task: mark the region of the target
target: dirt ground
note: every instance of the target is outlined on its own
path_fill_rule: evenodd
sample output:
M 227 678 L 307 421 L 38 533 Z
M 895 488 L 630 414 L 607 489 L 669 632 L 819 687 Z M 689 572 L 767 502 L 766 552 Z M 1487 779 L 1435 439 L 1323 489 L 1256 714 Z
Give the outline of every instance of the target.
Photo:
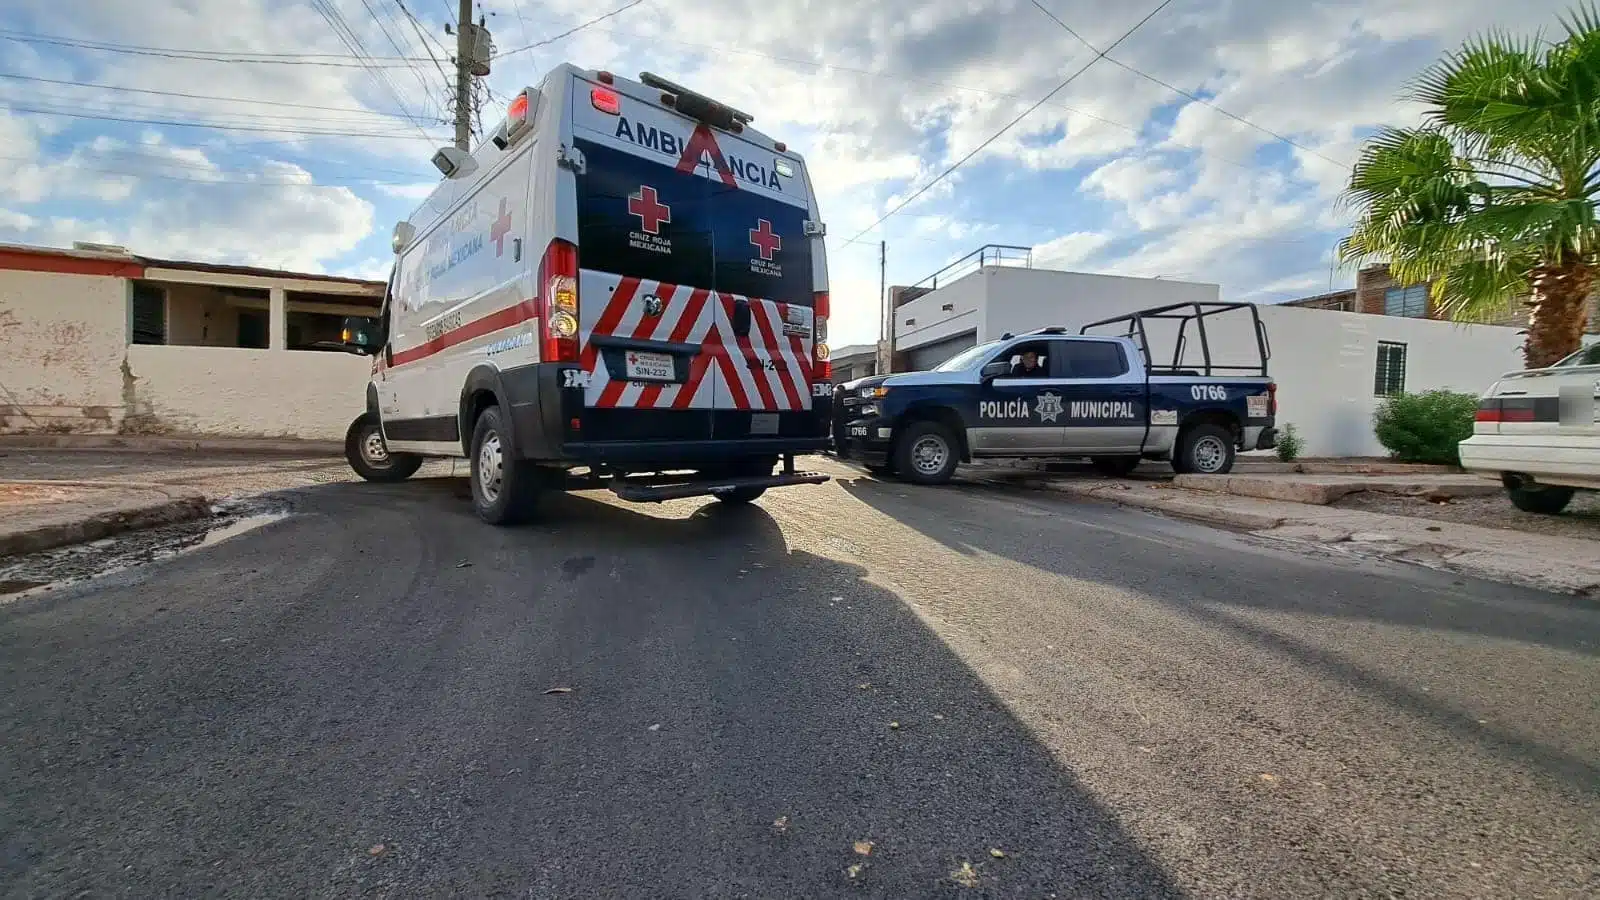
M 1336 507 L 1533 533 L 1572 538 L 1600 539 L 1600 493 L 1579 492 L 1561 515 L 1551 516 L 1528 513 L 1516 509 L 1504 495 L 1453 499 L 1447 503 L 1435 503 L 1423 499 L 1371 492 L 1364 492 L 1346 496 L 1332 505 Z

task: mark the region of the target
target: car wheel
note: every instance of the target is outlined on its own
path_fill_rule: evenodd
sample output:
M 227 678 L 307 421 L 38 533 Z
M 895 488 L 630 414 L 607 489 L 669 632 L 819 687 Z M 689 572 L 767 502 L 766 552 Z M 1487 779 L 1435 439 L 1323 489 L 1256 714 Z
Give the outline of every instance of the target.
M 423 458 L 414 454 L 389 452 L 383 436 L 378 417 L 369 411 L 356 418 L 347 430 L 345 441 L 345 453 L 347 461 L 356 474 L 367 481 L 382 483 L 403 481 L 416 472 L 423 462 Z
M 917 484 L 940 485 L 950 481 L 959 465 L 958 444 L 948 428 L 936 422 L 917 422 L 907 427 L 897 440 L 894 453 L 895 468 L 901 476 Z
M 490 407 L 481 413 L 475 423 L 471 445 L 471 486 L 474 511 L 484 522 L 499 526 L 516 524 L 526 520 L 536 511 L 541 492 L 540 473 L 535 465 L 516 459 L 510 440 L 509 432 L 498 407 Z
M 1101 474 L 1116 477 L 1121 477 L 1129 475 L 1136 469 L 1142 459 L 1137 456 L 1097 456 L 1090 459 L 1095 470 Z
M 1521 487 L 1506 489 L 1513 506 L 1522 511 L 1539 514 L 1552 515 L 1562 512 L 1575 494 L 1574 489 L 1563 487 Z
M 1181 474 L 1225 474 L 1230 471 L 1235 459 L 1235 449 L 1233 437 L 1229 430 L 1220 426 L 1208 424 L 1201 424 L 1185 428 L 1179 435 L 1173 458 L 1173 469 Z

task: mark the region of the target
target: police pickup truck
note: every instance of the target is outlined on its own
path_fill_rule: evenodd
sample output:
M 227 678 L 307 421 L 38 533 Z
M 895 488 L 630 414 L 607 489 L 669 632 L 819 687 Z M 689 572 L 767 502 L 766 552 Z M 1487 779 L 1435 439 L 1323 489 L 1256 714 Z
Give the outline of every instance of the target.
M 1188 303 L 1150 309 L 1085 325 L 1077 335 L 1056 326 L 971 347 L 931 371 L 863 378 L 834 387 L 833 440 L 838 456 L 923 485 L 949 482 L 960 463 L 982 458 L 1089 458 L 1103 474 L 1129 474 L 1142 459 L 1169 460 L 1179 473 L 1221 474 L 1230 471 L 1237 451 L 1272 449 L 1275 445 L 1276 392 L 1266 370 L 1270 354 L 1266 334 L 1254 304 Z M 1152 364 L 1151 332 L 1177 325 L 1169 365 Z M 1244 364 L 1213 363 L 1218 350 L 1249 348 Z M 1223 313 L 1246 314 L 1224 324 L 1234 326 L 1207 332 L 1206 320 Z M 1198 354 L 1191 353 L 1190 334 L 1198 339 Z M 1121 330 L 1120 334 L 1089 334 L 1104 329 Z

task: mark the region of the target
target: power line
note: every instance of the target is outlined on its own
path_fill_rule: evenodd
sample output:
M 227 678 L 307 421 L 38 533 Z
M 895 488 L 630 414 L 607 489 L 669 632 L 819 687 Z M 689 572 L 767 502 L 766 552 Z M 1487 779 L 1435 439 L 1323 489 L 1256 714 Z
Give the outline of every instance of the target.
M 239 126 L 267 126 L 273 128 L 315 128 L 368 132 L 401 124 L 399 120 L 366 118 L 358 119 L 297 113 L 214 112 L 206 109 L 176 108 L 170 104 L 146 101 L 142 99 L 100 98 L 86 99 L 80 96 L 51 94 L 34 90 L 23 96 L 6 97 L 0 94 L 0 103 L 17 103 L 50 108 L 51 114 L 80 113 L 111 116 L 153 116 L 159 118 L 181 117 L 187 121 L 202 122 L 224 129 Z M 433 125 L 442 124 L 442 120 L 433 120 Z
M 405 56 L 404 52 L 377 12 L 371 5 L 368 0 L 360 0 L 363 6 L 373 18 L 384 37 L 394 50 L 398 56 Z M 423 90 L 425 98 L 429 89 L 421 73 L 416 66 L 410 66 L 410 70 Z
M 408 20 L 417 34 L 425 51 L 437 70 L 446 83 L 450 82 L 450 77 L 445 71 L 439 60 L 435 55 L 431 46 L 428 42 L 428 34 L 417 17 L 411 13 L 402 0 L 396 0 L 397 5 Z
M 0 72 L 0 79 L 7 79 L 88 89 L 105 90 L 202 100 L 292 108 L 370 116 L 394 119 L 405 118 L 392 113 L 353 107 L 335 107 L 279 101 L 261 100 L 248 98 L 135 88 L 125 86 L 63 80 Z
M 317 66 L 321 67 L 344 68 L 360 67 L 360 62 L 344 62 L 339 54 L 307 54 L 185 50 L 87 41 L 20 32 L 0 31 L 0 38 L 20 43 L 55 45 L 104 52 L 213 62 Z M 385 57 L 374 59 L 375 64 L 385 68 L 408 67 L 415 62 L 426 61 L 426 58 L 398 58 Z
M 331 137 L 401 139 L 415 140 L 410 134 L 387 132 L 350 132 L 319 130 L 305 130 L 271 126 L 235 125 L 123 117 L 88 113 L 77 110 L 62 110 L 41 108 L 19 105 L 10 105 L 11 110 L 44 115 L 56 115 L 90 120 L 122 122 L 126 123 L 236 131 L 247 131 Z M 431 144 L 439 140 L 423 132 L 422 137 Z
M 1289 145 L 1346 169 L 1350 168 L 1349 164 L 1334 159 L 1316 150 L 1301 144 L 1288 137 L 1257 124 L 1231 112 L 1206 99 L 1168 83 L 1107 55 L 1099 50 L 1037 0 L 1028 1 L 1086 47 L 1114 65 L 1188 99 L 1206 106 L 1227 117 Z
M 640 5 L 648 0 L 633 0 L 629 3 L 586 21 L 572 28 L 551 37 L 520 47 L 495 54 L 495 58 L 499 58 L 549 45 L 570 36 Z
M 871 225 L 857 233 L 851 240 L 855 240 L 877 227 L 928 191 L 977 155 L 1078 78 L 1112 49 L 1119 45 L 1170 4 L 1173 0 L 1163 0 L 1160 4 L 1125 32 L 1104 51 L 1095 51 L 1097 55 L 1075 71 L 1042 98 L 1013 119 L 970 152 L 883 215 Z
M 318 183 L 295 180 L 264 180 L 256 178 L 232 178 L 220 177 L 225 174 L 249 174 L 237 170 L 209 169 L 219 177 L 195 178 L 167 173 L 144 171 L 136 171 L 88 165 L 69 159 L 51 163 L 42 163 L 32 157 L 0 156 L 0 159 L 34 164 L 42 168 L 66 168 L 134 178 L 151 178 L 200 184 L 221 184 L 269 187 L 295 187 L 309 189 L 338 190 L 356 186 L 404 186 L 411 182 L 390 182 L 367 179 L 352 180 L 338 183 L 330 182 Z M 191 166 L 185 168 L 202 168 Z
M 312 6 L 322 16 L 336 36 L 357 59 L 361 60 L 370 77 L 381 87 L 386 89 L 396 101 L 398 108 L 426 139 L 428 138 L 416 116 L 410 111 L 396 86 L 381 69 L 374 65 L 367 65 L 371 58 L 360 38 L 350 26 L 338 9 L 328 0 L 312 0 Z

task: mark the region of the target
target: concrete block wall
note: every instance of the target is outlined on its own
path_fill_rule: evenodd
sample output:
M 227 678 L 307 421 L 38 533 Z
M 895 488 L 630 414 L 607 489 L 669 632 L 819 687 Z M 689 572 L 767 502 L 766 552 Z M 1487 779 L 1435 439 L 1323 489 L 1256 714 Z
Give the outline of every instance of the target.
M 0 270 L 0 432 L 75 433 L 112 433 L 121 427 L 126 398 L 123 365 L 127 339 L 128 279 L 111 276 Z

